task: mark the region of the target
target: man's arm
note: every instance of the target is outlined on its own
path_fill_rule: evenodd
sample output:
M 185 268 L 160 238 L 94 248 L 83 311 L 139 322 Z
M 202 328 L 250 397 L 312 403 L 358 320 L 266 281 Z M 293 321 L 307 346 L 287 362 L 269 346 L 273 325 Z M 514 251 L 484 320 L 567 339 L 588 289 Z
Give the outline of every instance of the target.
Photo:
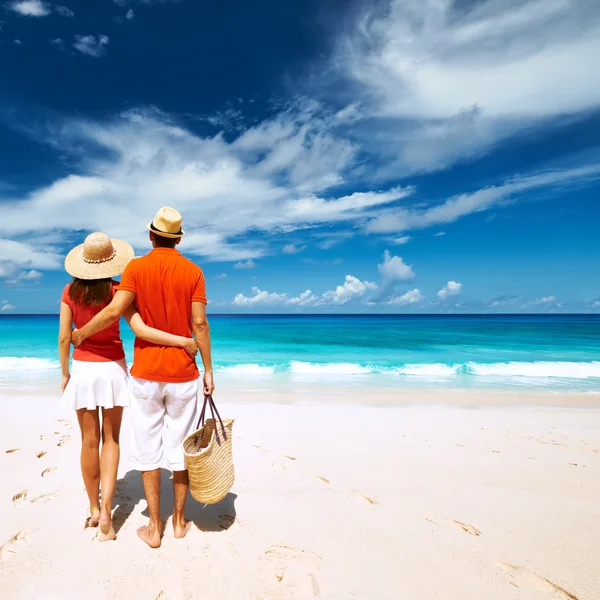
M 101 311 L 82 328 L 74 331 L 72 337 L 72 342 L 75 347 L 79 346 L 85 339 L 107 328 L 120 318 L 135 299 L 135 293 L 123 290 L 117 290 L 110 304 Z
M 192 302 L 191 308 L 192 320 L 192 326 L 197 346 L 200 352 L 205 372 L 203 380 L 204 382 L 204 393 L 207 395 L 212 395 L 214 388 L 213 373 L 211 351 L 210 330 L 206 313 L 206 305 L 201 302 Z

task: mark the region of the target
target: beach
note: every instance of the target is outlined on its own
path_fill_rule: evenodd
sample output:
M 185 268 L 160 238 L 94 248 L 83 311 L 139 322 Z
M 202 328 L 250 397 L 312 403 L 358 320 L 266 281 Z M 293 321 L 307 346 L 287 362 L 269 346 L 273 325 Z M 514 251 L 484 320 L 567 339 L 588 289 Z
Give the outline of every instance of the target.
M 217 506 L 202 506 L 190 498 L 186 514 L 194 523 L 186 539 L 175 541 L 168 522 L 161 549 L 151 550 L 137 538 L 136 528 L 145 523 L 145 504 L 139 475 L 128 467 L 127 415 L 123 425 L 121 461 L 114 513 L 118 541 L 105 543 L 95 540 L 95 530 L 84 528 L 87 505 L 78 463 L 79 441 L 74 414 L 60 410 L 57 389 L 41 389 L 30 395 L 2 390 L 0 401 L 3 411 L 0 440 L 0 597 L 4 599 L 197 599 L 332 599 L 392 600 L 404 598 L 463 600 L 524 599 L 594 600 L 600 589 L 600 548 L 597 543 L 600 520 L 600 416 L 598 395 L 453 393 L 405 393 L 399 401 L 377 401 L 377 390 L 365 397 L 341 389 L 322 395 L 255 393 L 253 397 L 225 384 L 214 394 L 223 417 L 235 418 L 233 446 L 237 480 L 228 497 Z M 172 498 L 168 471 L 163 471 L 162 516 L 168 520 Z

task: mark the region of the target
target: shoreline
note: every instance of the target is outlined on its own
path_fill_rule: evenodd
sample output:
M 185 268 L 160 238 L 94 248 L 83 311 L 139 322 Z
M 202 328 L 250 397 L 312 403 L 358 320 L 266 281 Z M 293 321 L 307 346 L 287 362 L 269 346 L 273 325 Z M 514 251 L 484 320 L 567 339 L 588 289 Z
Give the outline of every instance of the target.
M 569 393 L 546 390 L 535 392 L 500 390 L 495 391 L 477 390 L 458 390 L 454 389 L 424 390 L 377 388 L 357 391 L 355 387 L 326 387 L 315 384 L 299 386 L 284 390 L 279 386 L 264 385 L 256 389 L 240 389 L 239 384 L 233 385 L 217 380 L 217 387 L 214 395 L 216 400 L 222 403 L 237 405 L 315 405 L 330 404 L 338 406 L 343 405 L 355 405 L 375 407 L 414 407 L 447 408 L 452 407 L 469 409 L 484 408 L 503 408 L 537 409 L 541 408 L 564 409 L 600 409 L 600 392 L 579 392 Z M 47 398 L 59 403 L 61 396 L 60 389 L 56 386 L 47 385 L 36 387 L 24 387 L 14 386 L 0 387 L 0 402 L 16 397 Z

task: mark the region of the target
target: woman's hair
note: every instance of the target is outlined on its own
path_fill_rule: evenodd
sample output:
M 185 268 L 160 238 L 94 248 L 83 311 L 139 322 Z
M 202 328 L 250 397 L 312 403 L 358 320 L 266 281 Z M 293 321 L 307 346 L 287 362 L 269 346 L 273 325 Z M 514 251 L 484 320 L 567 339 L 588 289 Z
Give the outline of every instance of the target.
M 107 304 L 111 301 L 112 291 L 112 282 L 111 278 L 89 280 L 85 280 L 74 277 L 70 285 L 68 293 L 70 299 L 76 304 L 92 306 L 98 306 Z

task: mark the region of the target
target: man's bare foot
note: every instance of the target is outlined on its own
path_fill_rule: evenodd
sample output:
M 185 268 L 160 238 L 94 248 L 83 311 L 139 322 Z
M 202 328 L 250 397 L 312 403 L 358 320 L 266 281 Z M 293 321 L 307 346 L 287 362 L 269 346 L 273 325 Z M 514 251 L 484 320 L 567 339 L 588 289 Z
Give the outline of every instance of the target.
M 90 516 L 86 520 L 84 528 L 94 528 L 98 526 L 100 517 L 100 508 L 90 508 L 89 513 L 90 511 Z
M 174 533 L 174 537 L 178 539 L 184 538 L 190 529 L 191 527 L 191 521 L 185 521 L 184 519 L 183 523 L 179 523 L 173 522 Z
M 153 527 L 149 525 L 147 526 L 140 527 L 137 531 L 138 536 L 152 548 L 156 548 L 160 547 L 161 543 L 161 528 Z

